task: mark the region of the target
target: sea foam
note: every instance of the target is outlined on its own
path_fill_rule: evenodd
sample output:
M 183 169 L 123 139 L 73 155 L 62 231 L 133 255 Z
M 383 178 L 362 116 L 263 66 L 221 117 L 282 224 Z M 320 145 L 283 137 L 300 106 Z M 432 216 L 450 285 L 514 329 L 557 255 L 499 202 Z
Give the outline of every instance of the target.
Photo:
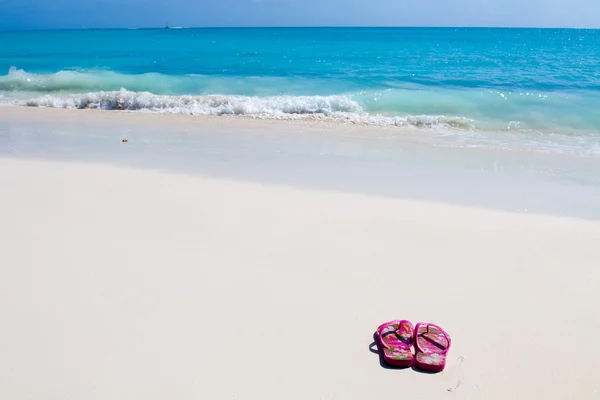
M 455 128 L 472 129 L 472 121 L 466 118 L 438 115 L 386 116 L 368 114 L 357 102 L 346 96 L 341 95 L 323 96 L 270 96 L 266 97 L 214 95 L 208 96 L 173 96 L 157 95 L 147 92 L 134 92 L 122 89 L 118 91 L 65 95 L 53 95 L 49 94 L 23 101 L 18 101 L 17 104 L 26 106 L 37 107 L 138 111 L 159 112 L 194 115 L 235 115 L 277 119 L 300 119 L 317 116 L 360 124 L 386 126 L 401 126 L 405 125 L 422 126 L 448 125 Z

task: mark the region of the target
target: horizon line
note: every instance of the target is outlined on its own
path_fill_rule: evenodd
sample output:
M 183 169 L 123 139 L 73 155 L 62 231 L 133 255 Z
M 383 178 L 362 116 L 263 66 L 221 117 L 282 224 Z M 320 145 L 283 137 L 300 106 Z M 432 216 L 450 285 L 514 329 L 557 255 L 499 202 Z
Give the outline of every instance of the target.
M 98 27 L 86 28 L 88 27 L 44 28 L 8 29 L 0 28 L 0 32 L 30 32 L 53 31 L 74 31 L 97 30 L 162 30 L 195 29 L 378 29 L 476 29 L 548 29 L 583 30 L 599 30 L 600 28 L 578 27 L 562 27 L 558 26 L 554 27 L 516 26 L 490 26 L 468 25 L 458 26 L 414 25 L 383 25 L 379 26 L 361 25 L 314 25 L 280 26 L 276 25 L 270 26 L 191 26 L 167 26 L 116 27 Z

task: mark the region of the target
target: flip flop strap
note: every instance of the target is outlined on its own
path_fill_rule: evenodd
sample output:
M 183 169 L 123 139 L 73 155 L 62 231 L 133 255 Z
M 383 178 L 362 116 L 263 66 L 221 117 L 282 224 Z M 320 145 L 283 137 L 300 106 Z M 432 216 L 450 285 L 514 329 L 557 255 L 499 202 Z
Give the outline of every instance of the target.
M 429 328 L 432 327 L 436 328 L 438 330 L 443 334 L 446 339 L 448 344 L 445 349 L 440 352 L 440 354 L 446 354 L 448 351 L 451 345 L 451 339 L 450 337 L 442 328 L 435 324 L 427 323 L 418 323 L 415 328 L 415 345 L 421 352 L 425 352 L 424 351 L 419 345 L 418 339 L 419 333 L 419 329 L 422 325 L 427 327 L 427 332 L 425 333 L 429 333 Z
M 398 324 L 398 328 L 392 333 L 397 334 L 402 329 L 403 325 L 404 324 L 409 322 L 405 320 L 397 320 L 389 322 L 385 323 L 378 327 L 378 335 L 379 341 L 383 347 L 389 350 L 391 350 L 391 349 L 387 343 L 383 341 L 383 330 L 392 325 Z M 405 343 L 401 341 L 401 342 L 405 344 Z
M 389 350 L 391 350 L 391 349 L 387 343 L 383 341 L 383 330 L 390 326 L 391 325 L 393 325 L 395 321 L 391 322 L 385 323 L 378 327 L 378 333 L 379 343 L 385 348 Z

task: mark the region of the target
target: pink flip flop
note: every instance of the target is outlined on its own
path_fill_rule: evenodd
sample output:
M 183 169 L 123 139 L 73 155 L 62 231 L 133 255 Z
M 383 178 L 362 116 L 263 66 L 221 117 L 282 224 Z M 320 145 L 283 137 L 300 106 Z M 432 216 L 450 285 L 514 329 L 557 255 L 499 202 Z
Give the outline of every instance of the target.
M 451 344 L 450 336 L 441 328 L 435 324 L 419 322 L 416 326 L 414 331 L 415 335 L 414 341 L 416 354 L 415 359 L 415 366 L 423 370 L 434 372 L 440 372 L 445 368 L 446 360 L 446 356 Z
M 413 327 L 412 323 L 406 320 L 394 320 L 383 324 L 378 327 L 376 332 L 379 343 L 380 349 L 383 353 L 384 361 L 391 366 L 402 367 L 410 367 L 413 363 L 414 357 L 411 350 L 411 346 L 413 343 Z

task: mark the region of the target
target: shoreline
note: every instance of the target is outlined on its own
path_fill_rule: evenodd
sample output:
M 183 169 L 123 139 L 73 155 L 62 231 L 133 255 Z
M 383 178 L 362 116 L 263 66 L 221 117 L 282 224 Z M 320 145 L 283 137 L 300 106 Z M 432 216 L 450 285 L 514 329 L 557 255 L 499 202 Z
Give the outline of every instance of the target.
M 589 154 L 579 150 L 566 151 L 523 146 L 509 141 L 502 145 L 484 137 L 488 135 L 510 139 L 529 132 L 498 131 L 480 132 L 476 130 L 443 127 L 439 126 L 387 125 L 366 124 L 350 120 L 332 118 L 323 114 L 305 115 L 299 118 L 275 118 L 250 115 L 212 115 L 130 110 L 81 109 L 52 107 L 36 107 L 20 105 L 0 105 L 0 118 L 12 117 L 17 119 L 34 118 L 44 121 L 50 121 L 56 118 L 64 118 L 64 121 L 86 119 L 99 124 L 109 124 L 130 123 L 149 126 L 156 123 L 165 128 L 189 128 L 195 125 L 206 125 L 212 128 L 217 128 L 267 130 L 271 131 L 286 128 L 299 130 L 303 133 L 332 134 L 338 137 L 361 138 L 365 139 L 384 138 L 438 147 L 474 149 L 484 152 L 509 152 L 542 156 L 569 156 L 593 159 L 597 159 L 600 155 L 593 152 Z M 474 133 L 485 135 L 480 138 L 474 137 L 464 143 L 461 135 L 468 135 Z M 597 136 L 595 132 L 581 131 L 582 137 L 593 138 Z M 533 134 L 533 140 L 540 134 Z M 563 134 L 555 134 L 559 136 L 570 136 Z
M 260 128 L 281 126 L 307 129 L 326 132 L 335 131 L 336 134 L 345 133 L 356 136 L 362 137 L 366 134 L 374 134 L 392 131 L 406 137 L 416 136 L 423 133 L 417 126 L 377 126 L 361 124 L 345 120 L 335 120 L 319 115 L 296 119 L 263 118 L 258 116 L 246 115 L 213 115 L 142 111 L 118 110 L 81 109 L 42 107 L 34 107 L 18 105 L 0 106 L 0 119 L 12 113 L 20 118 L 33 116 L 45 120 L 52 119 L 57 115 L 72 118 L 83 116 L 90 118 L 97 118 L 94 122 L 110 122 L 105 119 L 113 120 L 120 117 L 131 123 L 146 123 L 150 122 L 157 123 L 166 123 L 189 124 L 193 123 L 212 124 L 226 124 L 235 128 L 243 127 Z M 16 111 L 14 112 L 3 111 L 4 109 Z M 340 128 L 346 131 L 340 132 Z
M 109 111 L 0 107 L 0 156 L 108 164 L 285 186 L 440 202 L 519 212 L 600 219 L 600 205 L 592 200 L 600 197 L 600 166 L 595 158 L 498 149 L 448 146 L 443 137 L 428 136 L 428 129 L 378 128 L 316 122 L 282 121 L 216 116 L 193 116 Z

